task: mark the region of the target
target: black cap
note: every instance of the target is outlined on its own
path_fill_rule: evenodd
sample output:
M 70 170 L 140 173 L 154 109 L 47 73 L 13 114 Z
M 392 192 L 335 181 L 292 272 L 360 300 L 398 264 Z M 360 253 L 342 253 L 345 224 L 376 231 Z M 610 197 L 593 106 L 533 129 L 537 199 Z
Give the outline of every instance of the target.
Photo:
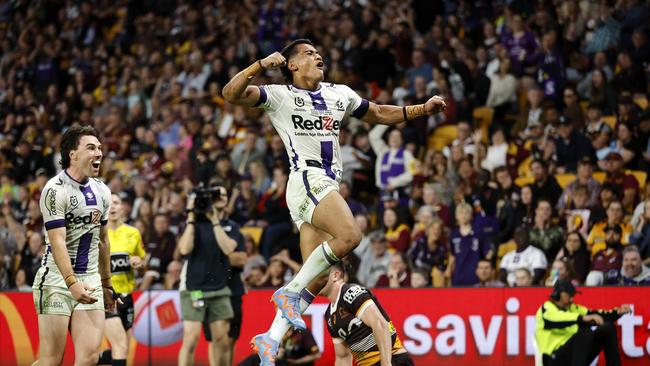
M 567 280 L 557 280 L 554 286 L 553 291 L 551 295 L 552 298 L 559 298 L 559 297 L 562 292 L 566 292 L 567 293 L 571 296 L 573 296 L 577 293 L 579 293 L 571 282 Z

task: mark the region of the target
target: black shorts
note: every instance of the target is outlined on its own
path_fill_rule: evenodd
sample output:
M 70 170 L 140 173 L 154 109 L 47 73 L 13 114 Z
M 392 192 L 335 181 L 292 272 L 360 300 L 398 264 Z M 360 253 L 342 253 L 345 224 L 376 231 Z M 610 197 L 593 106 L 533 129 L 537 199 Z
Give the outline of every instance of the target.
M 392 356 L 391 365 L 394 366 L 413 366 L 415 365 L 413 361 L 408 353 L 400 353 L 402 354 L 397 354 Z M 380 362 L 379 362 L 372 366 L 380 366 Z
M 234 315 L 230 320 L 229 318 L 230 327 L 228 337 L 236 341 L 240 337 L 242 320 L 242 296 L 231 296 L 230 299 Z M 211 332 L 209 326 L 207 322 L 203 322 L 203 326 L 204 334 L 206 341 L 210 342 L 212 341 Z
M 134 308 L 133 299 L 131 294 L 121 295 L 120 299 L 124 304 L 116 304 L 116 310 L 112 312 L 105 312 L 105 318 L 107 319 L 117 317 L 119 317 L 125 330 L 129 330 L 133 326 L 134 316 Z

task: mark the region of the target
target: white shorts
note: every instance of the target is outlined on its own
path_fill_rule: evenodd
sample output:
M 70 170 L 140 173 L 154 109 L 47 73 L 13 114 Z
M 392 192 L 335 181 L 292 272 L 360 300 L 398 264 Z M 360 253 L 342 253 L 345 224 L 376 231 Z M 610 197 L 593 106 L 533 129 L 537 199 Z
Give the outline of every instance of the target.
M 64 286 L 38 285 L 33 287 L 33 299 L 37 314 L 47 314 L 62 315 L 70 317 L 75 310 L 104 310 L 103 291 L 100 279 L 100 275 L 98 273 L 89 275 L 79 274 L 74 275 L 78 281 L 90 286 L 95 289 L 89 294 L 99 300 L 92 304 L 81 304 L 74 299 L 69 289 L 66 287 L 64 281 Z
M 311 223 L 314 210 L 320 201 L 330 192 L 339 190 L 339 183 L 324 174 L 309 170 L 305 170 L 297 172 L 291 172 L 288 181 L 286 195 L 287 204 L 293 221 L 299 230 L 303 222 Z

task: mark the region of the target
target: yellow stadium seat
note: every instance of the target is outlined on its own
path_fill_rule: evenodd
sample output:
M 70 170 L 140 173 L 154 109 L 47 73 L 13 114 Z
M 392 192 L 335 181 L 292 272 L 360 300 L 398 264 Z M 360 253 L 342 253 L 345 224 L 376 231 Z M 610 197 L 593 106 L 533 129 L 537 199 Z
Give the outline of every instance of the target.
M 572 182 L 576 179 L 576 175 L 574 174 L 570 174 L 566 173 L 568 174 L 556 174 L 555 177 L 558 183 L 563 189 L 565 188 Z
M 533 176 L 520 176 L 515 179 L 515 184 L 520 187 L 523 187 L 530 184 L 534 183 L 535 180 Z
M 496 268 L 499 268 L 500 262 L 503 257 L 506 254 L 511 251 L 516 250 L 516 244 L 514 240 L 510 240 L 510 241 L 503 243 L 498 246 L 497 253 L 497 259 Z
M 441 151 L 445 147 L 453 142 L 453 141 L 457 136 L 457 125 L 442 125 L 444 126 L 437 127 L 430 136 L 428 140 L 427 147 L 436 151 Z
M 645 185 L 647 177 L 647 173 L 642 171 L 630 170 L 626 171 L 627 174 L 631 174 L 635 177 L 639 184 L 639 188 L 641 189 L 645 187 Z
M 649 104 L 647 97 L 643 96 L 634 99 L 634 103 L 638 105 L 640 108 L 644 110 L 648 108 Z
M 474 125 L 482 130 L 483 134 L 483 143 L 487 143 L 489 140 L 489 127 L 492 122 L 494 114 L 494 109 L 490 107 L 480 107 L 473 110 L 473 115 Z
M 532 162 L 533 158 L 534 157 L 530 156 L 529 157 L 522 161 L 519 165 L 517 171 L 517 175 L 521 177 L 523 177 L 528 176 L 532 174 L 531 172 L 530 165 Z
M 264 229 L 260 227 L 245 226 L 240 228 L 240 230 L 243 235 L 247 235 L 251 237 L 256 246 L 259 246 L 261 238 L 263 234 Z
M 603 116 L 602 118 L 605 123 L 613 130 L 615 130 L 617 121 L 616 118 L 616 116 Z
M 605 181 L 606 177 L 606 173 L 601 171 L 597 171 L 592 174 L 592 177 L 597 181 L 602 184 Z
M 584 114 L 585 113 L 586 115 L 588 107 L 589 103 L 588 101 L 581 101 L 580 104 L 580 106 Z

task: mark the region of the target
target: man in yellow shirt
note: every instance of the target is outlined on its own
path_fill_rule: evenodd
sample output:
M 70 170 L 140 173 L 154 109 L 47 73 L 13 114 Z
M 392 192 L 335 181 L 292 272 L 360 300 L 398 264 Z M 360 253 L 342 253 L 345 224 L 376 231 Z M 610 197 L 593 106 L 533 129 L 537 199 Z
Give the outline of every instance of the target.
M 607 220 L 602 221 L 594 225 L 589 234 L 587 242 L 593 256 L 601 250 L 606 249 L 606 236 L 605 229 L 609 226 L 620 226 L 622 235 L 621 240 L 622 245 L 627 245 L 629 242 L 629 235 L 633 232 L 633 228 L 630 224 L 623 221 L 624 215 L 623 207 L 621 202 L 617 200 L 613 200 L 607 207 Z
M 135 228 L 124 223 L 124 218 L 121 204 L 123 200 L 116 194 L 112 194 L 112 199 L 108 222 L 108 236 L 111 243 L 111 280 L 116 293 L 120 294 L 121 302 L 117 304 L 115 311 L 106 313 L 105 328 L 104 332 L 111 345 L 111 349 L 103 352 L 97 364 L 110 364 L 114 366 L 126 366 L 126 360 L 128 352 L 129 337 L 127 333 L 133 324 L 134 316 L 133 300 L 131 293 L 136 289 L 135 276 L 135 270 L 144 271 L 143 265 L 145 254 L 140 232 Z
M 618 343 L 618 339 L 614 323 L 620 316 L 631 312 L 630 305 L 625 305 L 609 310 L 591 310 L 581 305 L 573 303 L 573 298 L 576 293 L 576 289 L 570 281 L 560 280 L 556 283 L 548 301 L 541 306 L 536 315 L 536 339 L 538 347 L 543 357 L 543 366 L 588 366 L 601 351 L 605 352 L 606 366 L 617 366 L 621 365 Z

